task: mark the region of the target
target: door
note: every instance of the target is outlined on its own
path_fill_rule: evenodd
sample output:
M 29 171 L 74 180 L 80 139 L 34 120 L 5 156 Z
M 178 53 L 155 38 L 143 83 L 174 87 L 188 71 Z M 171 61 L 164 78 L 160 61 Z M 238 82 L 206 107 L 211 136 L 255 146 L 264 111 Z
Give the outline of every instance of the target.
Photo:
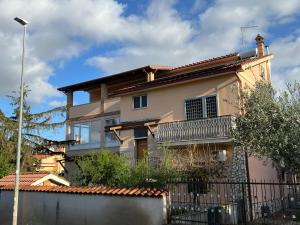
M 147 150 L 147 139 L 136 139 L 136 152 L 137 160 L 141 160 L 142 159 L 146 156 Z

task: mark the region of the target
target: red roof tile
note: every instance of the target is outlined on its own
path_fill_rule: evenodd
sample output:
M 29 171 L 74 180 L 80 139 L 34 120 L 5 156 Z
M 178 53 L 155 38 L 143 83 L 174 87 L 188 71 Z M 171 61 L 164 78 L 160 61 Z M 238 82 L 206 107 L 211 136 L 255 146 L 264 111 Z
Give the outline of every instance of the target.
M 69 91 L 80 90 L 87 87 L 91 85 L 94 85 L 99 82 L 106 82 L 109 80 L 114 80 L 119 77 L 123 76 L 136 71 L 141 71 L 147 69 L 171 71 L 196 65 L 213 62 L 224 59 L 233 57 L 238 55 L 238 53 L 233 53 L 229 54 L 204 60 L 181 66 L 177 67 L 170 66 L 156 65 L 150 65 L 134 69 L 107 76 L 102 77 L 97 79 L 87 81 L 71 85 L 59 88 L 58 89 L 59 91 L 63 91 L 65 92 Z
M 20 185 L 30 185 L 40 179 L 41 179 L 49 174 L 49 172 L 25 172 L 20 174 Z M 1 179 L 0 180 L 0 186 L 6 186 L 15 185 L 15 174 L 11 174 L 11 175 L 6 176 Z
M 167 195 L 168 193 L 167 191 L 163 189 L 135 188 L 112 188 L 103 186 L 91 187 L 80 187 L 72 186 L 74 187 L 58 186 L 20 186 L 20 191 L 31 192 L 47 192 L 52 193 L 50 192 L 61 193 L 86 194 L 97 195 L 110 195 L 117 196 L 146 197 L 150 197 L 159 198 Z M 14 186 L 5 186 L 0 188 L 0 190 L 10 190 L 8 191 L 14 190 Z
M 184 68 L 202 64 L 209 63 L 224 59 L 229 58 L 236 56 L 238 56 L 239 53 L 235 52 L 237 53 L 232 53 L 225 55 L 221 56 L 208 59 L 203 60 L 201 61 L 195 62 L 188 64 L 176 67 L 175 67 L 171 70 L 175 70 Z
M 221 74 L 228 72 L 235 71 L 241 68 L 242 62 L 247 61 L 245 60 L 239 60 L 223 65 L 219 65 L 191 72 L 183 73 L 181 74 L 167 75 L 161 78 L 156 79 L 150 82 L 145 82 L 136 84 L 125 88 L 119 89 L 112 93 L 111 96 L 114 96 L 136 91 L 144 90 L 149 88 L 161 86 L 188 80 L 216 75 Z

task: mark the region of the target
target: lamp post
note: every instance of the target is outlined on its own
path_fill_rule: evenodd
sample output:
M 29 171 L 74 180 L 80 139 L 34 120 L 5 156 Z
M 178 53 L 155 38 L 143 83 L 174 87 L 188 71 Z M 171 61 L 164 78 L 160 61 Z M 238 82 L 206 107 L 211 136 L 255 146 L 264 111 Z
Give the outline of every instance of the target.
M 17 17 L 13 19 L 23 26 L 23 40 L 22 45 L 23 43 L 22 58 L 21 78 L 20 91 L 20 101 L 19 122 L 18 133 L 17 154 L 16 168 L 15 181 L 15 192 L 14 197 L 13 216 L 13 220 L 12 225 L 17 225 L 18 213 L 18 209 L 19 189 L 20 167 L 21 148 L 22 138 L 22 130 L 23 112 L 23 108 L 24 88 L 23 82 L 24 68 L 24 61 L 25 47 L 25 43 L 26 27 L 28 23 L 27 21 L 22 19 L 18 17 Z

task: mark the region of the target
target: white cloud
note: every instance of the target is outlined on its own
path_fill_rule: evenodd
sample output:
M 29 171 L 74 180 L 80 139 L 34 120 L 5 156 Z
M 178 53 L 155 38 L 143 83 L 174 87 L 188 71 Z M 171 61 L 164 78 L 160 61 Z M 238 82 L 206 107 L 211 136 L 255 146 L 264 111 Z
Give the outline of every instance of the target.
M 295 80 L 300 81 L 300 60 L 299 62 L 300 54 L 300 37 L 299 32 L 295 32 L 295 33 L 288 36 L 284 38 L 278 39 L 272 43 L 270 47 L 272 52 L 274 52 L 274 59 L 272 63 L 273 78 L 272 79 L 274 84 L 276 88 L 284 87 L 287 82 L 290 82 Z
M 49 105 L 53 107 L 57 107 L 64 106 L 66 105 L 66 101 L 60 101 L 54 100 L 50 102 L 49 101 Z
M 255 29 L 250 29 L 245 32 L 245 40 L 246 48 L 253 47 L 255 43 L 254 39 L 258 32 L 266 36 L 266 44 L 270 44 L 270 38 L 274 39 L 273 35 L 270 33 L 270 29 L 279 24 L 284 24 L 295 21 L 296 15 L 299 15 L 300 1 L 296 0 L 287 1 L 283 0 L 277 0 L 275 5 L 273 0 L 260 1 L 260 0 L 245 1 L 231 0 L 218 0 L 202 12 L 198 17 L 198 23 L 181 18 L 173 6 L 174 1 L 152 1 L 147 11 L 147 17 L 136 17 L 133 19 L 139 21 L 132 29 L 132 24 L 129 24 L 130 30 L 135 30 L 134 35 L 136 39 L 132 39 L 126 46 L 113 50 L 110 54 L 94 56 L 87 60 L 88 64 L 99 67 L 108 74 L 113 73 L 131 68 L 150 64 L 179 65 L 195 61 L 209 57 L 216 56 L 236 51 L 242 50 L 240 26 L 247 26 L 256 25 L 260 27 Z M 286 41 L 286 49 L 281 51 L 284 40 L 275 40 L 271 47 L 271 51 L 275 53 L 274 68 L 274 83 L 281 79 L 285 81 L 295 76 L 285 76 L 284 74 L 293 70 L 295 75 L 297 68 L 297 57 L 290 61 L 290 56 L 297 53 L 298 39 L 294 37 L 294 41 Z M 293 67 L 288 70 L 282 71 L 285 67 Z M 281 74 L 278 73 L 280 68 Z
M 90 0 L 83 1 L 79 0 L 63 0 L 59 1 L 45 0 L 38 1 L 32 0 L 25 1 L 17 0 L 2 0 L 0 3 L 1 12 L 0 17 L 1 22 L 0 27 L 0 45 L 1 49 L 0 56 L 0 96 L 3 96 L 18 88 L 19 82 L 21 62 L 21 47 L 22 27 L 12 20 L 17 15 L 29 21 L 28 29 L 26 62 L 25 81 L 29 86 L 32 91 L 29 97 L 31 102 L 38 103 L 42 102 L 48 97 L 58 96 L 59 93 L 54 86 L 50 84 L 48 80 L 53 74 L 55 69 L 50 63 L 54 61 L 61 65 L 64 61 L 80 55 L 82 51 L 91 47 L 92 45 L 102 43 L 109 40 L 114 40 L 121 41 L 129 35 L 131 31 L 122 27 L 128 27 L 129 19 L 122 16 L 124 6 L 112 0 L 100 0 L 96 1 Z
M 273 0 L 253 0 L 249 1 L 227 0 L 217 0 L 203 11 L 204 1 L 196 1 L 192 8 L 193 14 L 202 11 L 194 21 L 183 19 L 175 8 L 176 0 L 152 0 L 143 15 L 133 15 L 125 16 L 126 5 L 121 4 L 113 0 L 62 0 L 58 1 L 48 0 L 37 1 L 33 0 L 1 0 L 0 5 L 1 10 L 0 19 L 0 51 L 0 95 L 4 95 L 17 88 L 19 82 L 21 57 L 21 27 L 12 20 L 16 15 L 26 18 L 29 22 L 28 48 L 26 60 L 26 81 L 32 90 L 31 102 L 39 103 L 47 98 L 60 96 L 54 86 L 49 83 L 49 78 L 55 74 L 52 62 L 59 62 L 58 65 L 62 65 L 66 61 L 78 56 L 85 50 L 109 43 L 117 43 L 120 47 L 104 54 L 96 55 L 87 60 L 87 64 L 99 67 L 108 74 L 139 66 L 150 64 L 177 65 L 188 63 L 205 58 L 239 50 L 241 45 L 241 39 L 240 26 L 259 25 L 259 31 L 266 35 L 267 41 L 271 27 L 293 22 L 300 8 L 300 0 L 278 0 L 275 5 Z M 299 34 L 295 34 L 295 36 L 277 40 L 272 44 L 271 48 L 276 53 L 274 63 L 279 64 L 273 69 L 279 71 L 287 66 L 292 71 L 298 70 L 298 65 L 295 59 L 287 60 L 288 56 L 295 53 L 299 46 Z M 253 43 L 257 30 L 247 32 L 245 41 L 248 46 Z M 280 46 L 284 44 L 288 47 L 284 51 L 280 51 Z M 276 80 L 278 75 L 274 74 Z

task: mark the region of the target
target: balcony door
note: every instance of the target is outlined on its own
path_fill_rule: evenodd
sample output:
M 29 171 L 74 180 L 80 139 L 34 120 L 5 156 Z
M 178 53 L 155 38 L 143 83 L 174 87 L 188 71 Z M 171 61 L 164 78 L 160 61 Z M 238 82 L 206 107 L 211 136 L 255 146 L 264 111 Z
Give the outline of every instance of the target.
M 144 158 L 147 152 L 147 139 L 136 139 L 136 154 L 137 160 L 140 160 Z
M 134 129 L 134 133 L 136 148 L 136 159 L 139 160 L 144 158 L 147 152 L 148 144 L 147 146 L 148 130 L 146 127 L 139 127 Z

